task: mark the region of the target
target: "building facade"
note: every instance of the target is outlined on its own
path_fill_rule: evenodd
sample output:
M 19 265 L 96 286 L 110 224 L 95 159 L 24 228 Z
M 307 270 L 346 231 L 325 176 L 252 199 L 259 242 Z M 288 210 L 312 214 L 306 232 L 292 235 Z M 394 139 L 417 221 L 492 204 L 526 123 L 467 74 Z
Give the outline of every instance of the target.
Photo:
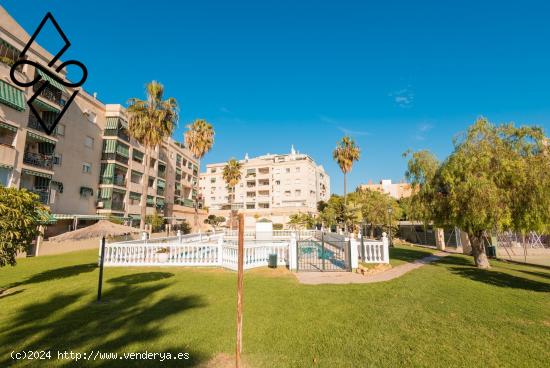
M 330 178 L 321 166 L 316 164 L 310 156 L 298 153 L 292 148 L 290 154 L 269 154 L 253 158 L 246 157 L 239 161 L 242 165 L 241 181 L 235 188 L 233 208 L 245 213 L 247 218 L 247 225 L 251 225 L 256 219 L 267 218 L 276 223 L 285 224 L 292 213 L 317 213 L 317 202 L 322 200 L 327 201 L 330 196 Z M 225 163 L 208 164 L 205 172 L 200 174 L 200 186 L 202 198 L 210 213 L 228 216 L 230 211 L 229 198 L 229 192 L 222 175 Z
M 399 183 L 394 183 L 389 179 L 382 179 L 379 184 L 374 184 L 370 182 L 367 184 L 359 185 L 360 189 L 366 189 L 370 190 L 377 191 L 387 194 L 396 199 L 406 198 L 412 196 L 413 192 L 411 184 L 403 182 Z
M 143 163 L 144 148 L 129 136 L 126 112 L 121 105 L 105 105 L 93 96 L 81 90 L 62 117 L 53 134 L 47 135 L 26 103 L 40 85 L 21 88 L 15 85 L 10 79 L 10 69 L 31 36 L 0 6 L 0 185 L 26 189 L 37 194 L 41 202 L 47 205 L 58 220 L 58 224 L 48 228 L 54 232 L 64 231 L 75 226 L 77 221 L 95 220 L 112 215 L 129 219 L 139 219 L 143 176 L 147 168 L 149 174 L 147 198 L 147 214 L 158 213 L 170 218 L 190 218 L 194 214 L 193 200 L 196 196 L 192 188 L 198 177 L 199 168 L 189 151 L 181 144 L 170 138 L 165 140 L 161 146 L 153 152 L 149 163 Z M 30 81 L 37 77 L 50 81 L 49 85 L 32 104 L 44 121 L 55 120 L 73 91 L 52 79 L 39 69 L 27 64 L 15 72 L 18 80 Z M 27 58 L 45 67 L 54 56 L 35 43 L 27 53 Z M 63 69 L 59 77 L 66 81 Z

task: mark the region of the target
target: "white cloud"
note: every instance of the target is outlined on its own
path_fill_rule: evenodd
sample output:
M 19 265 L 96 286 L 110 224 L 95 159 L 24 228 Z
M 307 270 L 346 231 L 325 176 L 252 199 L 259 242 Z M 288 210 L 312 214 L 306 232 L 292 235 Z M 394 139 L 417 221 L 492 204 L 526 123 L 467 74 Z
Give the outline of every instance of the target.
M 413 106 L 415 96 L 412 90 L 410 85 L 405 88 L 392 92 L 389 93 L 389 96 L 393 98 L 394 101 L 399 107 L 404 108 L 409 108 Z

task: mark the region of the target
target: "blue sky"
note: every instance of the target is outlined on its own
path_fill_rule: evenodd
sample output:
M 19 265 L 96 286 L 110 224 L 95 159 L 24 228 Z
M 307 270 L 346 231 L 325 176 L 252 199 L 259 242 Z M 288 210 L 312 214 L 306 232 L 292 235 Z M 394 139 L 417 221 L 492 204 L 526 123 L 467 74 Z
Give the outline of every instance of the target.
M 141 6 L 136 1 L 96 0 L 88 2 L 3 0 L 2 5 L 28 32 L 32 32 L 47 11 L 52 12 L 74 45 L 63 59 L 74 58 L 85 63 L 90 73 L 84 88 L 90 92 L 97 91 L 99 99 L 106 103 L 125 103 L 130 96 L 142 97 L 144 84 L 153 79 L 162 81 L 169 95 L 177 98 L 181 106 L 181 120 L 174 137 L 181 140 L 185 125 L 196 118 L 206 118 L 216 128 L 216 143 L 205 159 L 206 163 L 267 153 L 285 153 L 293 143 L 298 150 L 309 154 L 330 173 L 333 192 L 342 193 L 342 176 L 331 157 L 331 151 L 342 134 L 351 134 L 362 149 L 362 157 L 349 176 L 349 189 L 370 179 L 377 181 L 383 178 L 402 179 L 406 163 L 400 154 L 407 149 L 431 149 L 441 160 L 452 150 L 452 137 L 482 115 L 494 122 L 514 121 L 519 124 L 536 124 L 550 129 L 550 2 L 526 0 L 509 4 L 499 1 L 463 1 L 452 4 L 441 1 L 239 1 L 160 1 Z M 38 39 L 45 47 L 56 47 L 47 35 Z

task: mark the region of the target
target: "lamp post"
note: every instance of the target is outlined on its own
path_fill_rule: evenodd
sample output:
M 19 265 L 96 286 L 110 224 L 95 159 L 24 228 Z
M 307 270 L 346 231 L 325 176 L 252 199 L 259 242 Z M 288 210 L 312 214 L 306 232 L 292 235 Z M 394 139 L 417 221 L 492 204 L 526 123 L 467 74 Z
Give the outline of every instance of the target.
M 389 219 L 389 232 L 388 230 L 389 238 L 389 243 L 390 247 L 393 247 L 392 232 L 392 212 L 393 210 L 391 206 L 388 206 L 387 211 L 388 211 Z

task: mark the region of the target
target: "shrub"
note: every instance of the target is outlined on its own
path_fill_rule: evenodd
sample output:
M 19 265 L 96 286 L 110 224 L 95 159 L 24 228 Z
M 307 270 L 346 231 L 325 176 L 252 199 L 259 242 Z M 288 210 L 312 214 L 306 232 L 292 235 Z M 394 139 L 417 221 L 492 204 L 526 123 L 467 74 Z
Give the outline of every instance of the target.
M 283 230 L 283 226 L 284 228 L 283 224 L 279 223 L 274 223 L 273 226 L 273 230 Z
M 154 214 L 152 215 L 147 215 L 146 218 L 146 224 L 148 224 L 152 226 L 152 231 L 154 232 L 158 232 L 163 230 L 163 226 L 165 223 L 165 219 L 159 215 L 158 214 Z

